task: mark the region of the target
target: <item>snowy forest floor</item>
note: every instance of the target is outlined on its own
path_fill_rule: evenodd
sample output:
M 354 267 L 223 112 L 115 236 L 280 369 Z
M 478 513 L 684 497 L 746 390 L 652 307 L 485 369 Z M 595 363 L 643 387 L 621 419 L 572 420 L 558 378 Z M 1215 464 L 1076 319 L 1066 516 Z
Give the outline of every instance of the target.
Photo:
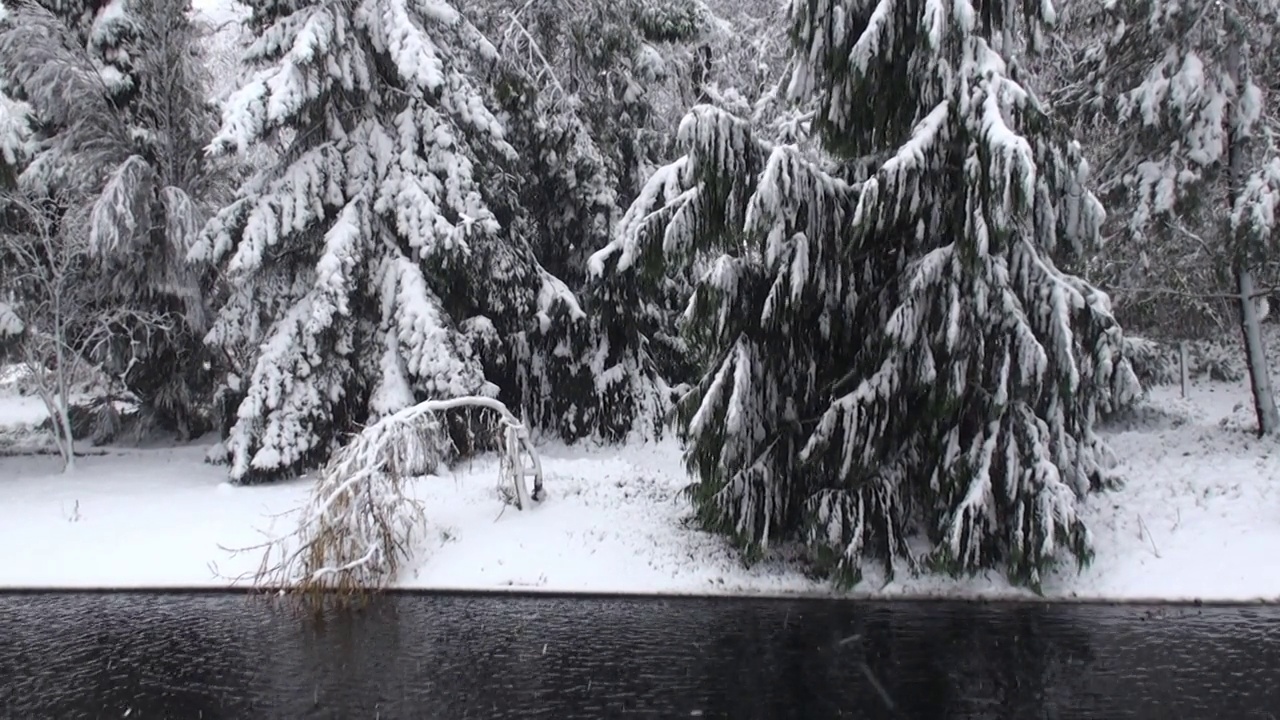
M 811 580 L 782 550 L 748 568 L 724 541 L 689 526 L 690 507 L 679 491 L 687 482 L 676 443 L 665 442 L 616 448 L 542 446 L 548 501 L 528 513 L 503 507 L 498 491 L 496 459 L 482 458 L 413 484 L 414 493 L 426 503 L 429 525 L 399 585 L 409 588 L 718 594 L 831 594 L 828 583 Z M 249 546 L 292 526 L 292 517 L 272 517 L 302 505 L 310 486 L 306 479 L 272 486 L 234 487 L 225 482 L 225 469 L 202 462 L 211 439 L 183 445 L 89 448 L 74 474 L 62 475 L 57 456 L 28 454 L 44 411 L 38 400 L 0 392 L 0 515 L 1 587 L 221 587 L 258 566 L 260 553 L 232 555 L 220 548 Z M 1096 560 L 1082 572 L 1066 566 L 1045 581 L 1047 599 L 1121 599 L 1280 600 L 1280 573 L 1273 569 L 1280 545 L 1280 443 L 1256 440 L 1246 429 L 1252 419 L 1244 383 L 1198 383 L 1184 401 L 1177 388 L 1157 387 L 1135 417 L 1106 429 L 1126 481 L 1121 489 L 1090 496 L 1084 513 L 1095 537 Z M 901 576 L 889 586 L 872 574 L 850 597 L 1018 598 L 1030 595 L 994 573 L 984 577 Z

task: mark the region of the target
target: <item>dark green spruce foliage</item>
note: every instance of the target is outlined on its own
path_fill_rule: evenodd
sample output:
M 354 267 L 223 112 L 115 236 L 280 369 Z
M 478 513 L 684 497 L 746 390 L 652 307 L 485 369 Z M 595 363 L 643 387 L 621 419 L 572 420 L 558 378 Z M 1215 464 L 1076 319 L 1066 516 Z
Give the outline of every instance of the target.
M 625 281 L 588 273 L 590 252 L 607 243 L 617 218 L 638 192 L 649 169 L 668 153 L 672 131 L 656 105 L 681 82 L 680 72 L 687 71 L 684 45 L 698 38 L 710 18 L 697 0 L 607 2 L 603 0 L 495 2 L 488 32 L 501 40 L 497 99 L 519 160 L 512 173 L 523 179 L 515 194 L 524 213 L 530 242 L 543 266 L 566 286 L 556 295 L 567 300 L 566 288 L 582 299 L 582 307 L 567 301 L 544 304 L 532 329 L 503 336 L 517 361 L 485 372 L 492 380 L 502 370 L 513 377 L 507 386 L 519 388 L 518 404 L 533 423 L 570 440 L 589 435 L 617 441 L 634 432 L 661 432 L 671 393 L 664 379 L 689 375 L 683 346 L 668 328 L 690 290 L 689 283 L 662 279 L 666 292 L 656 304 Z
M 1138 389 L 1105 293 L 1055 267 L 1054 258 L 1087 252 L 1096 243 L 1103 210 L 1084 185 L 1088 171 L 1075 145 L 1064 139 L 997 49 L 1010 46 L 1000 2 L 975 5 L 967 0 L 795 0 L 791 12 L 794 53 L 791 88 L 797 99 L 817 101 L 815 121 L 829 155 L 807 155 L 794 146 L 773 146 L 757 137 L 747 122 L 706 106 L 693 109 L 680 128 L 685 155 L 656 173 L 629 211 L 618 239 L 599 254 L 621 271 L 663 272 L 663 266 L 705 265 L 683 324 L 685 337 L 709 363 L 706 375 L 678 408 L 699 519 L 709 528 L 728 534 L 752 555 L 776 541 L 802 540 L 820 569 L 846 584 L 860 580 L 867 557 L 880 559 L 890 577 L 901 560 L 957 573 L 1002 566 L 1015 581 L 1037 587 L 1045 569 L 1066 555 L 1084 563 L 1091 555 L 1089 532 L 1076 511 L 1081 496 L 1106 481 L 1109 454 L 1092 429 L 1097 412 L 1133 399 Z M 1035 5 L 1026 20 L 1034 37 L 1046 6 Z M 910 539 L 919 537 L 929 541 L 923 555 Z

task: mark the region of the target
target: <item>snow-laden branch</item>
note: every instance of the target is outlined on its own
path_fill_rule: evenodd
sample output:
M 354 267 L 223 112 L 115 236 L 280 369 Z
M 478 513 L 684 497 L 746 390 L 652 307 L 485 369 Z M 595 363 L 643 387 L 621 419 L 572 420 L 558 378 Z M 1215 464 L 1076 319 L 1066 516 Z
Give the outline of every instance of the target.
M 7 337 L 16 337 L 23 333 L 25 326 L 21 319 L 9 304 L 0 300 L 0 341 Z
M 299 510 L 298 524 L 295 530 L 256 546 L 231 550 L 234 554 L 261 549 L 265 554 L 253 580 L 257 587 L 313 595 L 336 591 L 339 600 L 381 588 L 396 578 L 401 563 L 412 557 L 414 538 L 425 522 L 423 504 L 406 492 L 405 480 L 433 473 L 453 451 L 448 432 L 439 419 L 440 413 L 469 408 L 488 410 L 498 415 L 502 479 L 512 481 L 516 506 L 522 510 L 543 499 L 541 463 L 529 439 L 527 428 L 502 402 L 488 397 L 469 396 L 445 400 L 431 400 L 403 409 L 367 427 L 335 455 L 320 472 L 309 502 Z M 535 478 L 531 494 L 525 482 L 528 476 Z

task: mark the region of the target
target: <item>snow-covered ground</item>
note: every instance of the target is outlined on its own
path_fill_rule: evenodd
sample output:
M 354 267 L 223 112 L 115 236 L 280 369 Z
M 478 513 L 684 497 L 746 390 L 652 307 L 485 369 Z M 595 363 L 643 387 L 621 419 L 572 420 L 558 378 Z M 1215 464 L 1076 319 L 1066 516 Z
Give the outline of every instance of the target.
M 429 526 L 416 560 L 401 579 L 402 587 L 658 593 L 830 593 L 830 588 L 776 557 L 747 569 L 723 540 L 688 527 L 689 505 L 678 492 L 686 483 L 676 445 L 663 443 L 622 448 L 582 449 L 553 445 L 542 448 L 550 498 L 530 513 L 503 508 L 498 496 L 496 462 L 487 458 L 416 483 L 414 492 L 427 503 Z M 1280 444 L 1257 441 L 1237 426 L 1247 394 L 1241 385 L 1201 384 L 1185 402 L 1174 389 L 1156 389 L 1148 416 L 1130 429 L 1108 433 L 1128 479 L 1123 489 L 1090 497 L 1086 513 L 1096 539 L 1097 559 L 1080 574 L 1068 567 L 1048 579 L 1043 590 L 1049 598 L 1247 600 L 1280 600 L 1280 490 Z M 257 567 L 260 553 L 233 555 L 222 549 L 253 545 L 269 533 L 292 527 L 290 518 L 272 517 L 301 505 L 309 488 L 305 480 L 265 487 L 232 487 L 224 482 L 224 468 L 203 464 L 204 442 L 178 447 L 106 448 L 106 454 L 84 458 L 74 475 L 60 475 L 57 457 L 0 457 L 0 545 L 7 557 L 0 564 L 0 586 L 122 587 L 221 586 Z M 994 575 L 975 578 L 905 577 L 887 586 L 872 576 L 852 596 L 1026 597 Z M 38 421 L 43 411 L 28 398 L 0 397 L 0 426 Z

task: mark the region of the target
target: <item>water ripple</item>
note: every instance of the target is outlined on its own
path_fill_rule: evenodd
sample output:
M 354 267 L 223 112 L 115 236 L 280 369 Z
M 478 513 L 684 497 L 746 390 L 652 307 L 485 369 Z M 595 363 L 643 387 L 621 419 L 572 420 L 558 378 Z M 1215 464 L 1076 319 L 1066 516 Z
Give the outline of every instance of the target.
M 358 718 L 438 718 L 442 720 L 541 718 L 568 720 L 626 717 L 820 720 L 824 718 L 1034 718 L 1271 719 L 1280 709 L 1280 608 L 1191 608 L 699 599 L 599 599 L 393 595 L 364 610 L 316 623 L 241 595 L 119 594 L 0 595 L 0 719 L 128 718 L 135 720 Z

